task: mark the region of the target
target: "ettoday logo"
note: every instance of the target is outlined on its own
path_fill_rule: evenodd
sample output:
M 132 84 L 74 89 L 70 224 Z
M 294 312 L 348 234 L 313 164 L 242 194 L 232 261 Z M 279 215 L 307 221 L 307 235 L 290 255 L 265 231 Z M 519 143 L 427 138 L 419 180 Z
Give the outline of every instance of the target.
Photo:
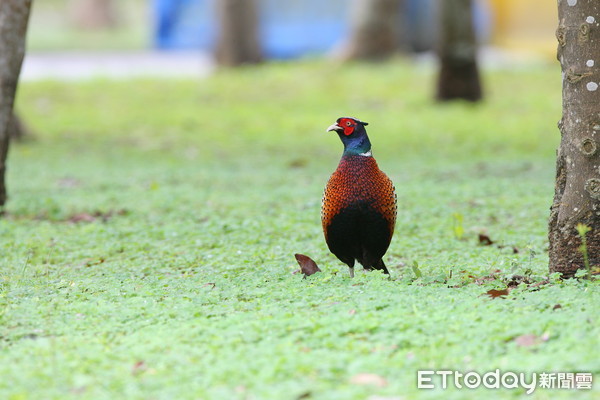
M 489 389 L 498 389 L 502 388 L 509 389 L 525 388 L 527 394 L 533 393 L 537 387 L 549 389 L 592 389 L 592 374 L 587 372 L 575 373 L 533 373 L 529 374 L 510 372 L 502 372 L 498 369 L 495 370 L 487 372 L 482 375 L 474 371 L 463 373 L 458 371 L 444 370 L 435 371 L 431 370 L 419 370 L 417 373 L 417 388 L 422 389 L 433 389 L 438 388 L 445 389 L 449 386 L 449 382 L 452 382 L 455 388 L 462 389 L 463 388 L 474 389 L 482 386 Z

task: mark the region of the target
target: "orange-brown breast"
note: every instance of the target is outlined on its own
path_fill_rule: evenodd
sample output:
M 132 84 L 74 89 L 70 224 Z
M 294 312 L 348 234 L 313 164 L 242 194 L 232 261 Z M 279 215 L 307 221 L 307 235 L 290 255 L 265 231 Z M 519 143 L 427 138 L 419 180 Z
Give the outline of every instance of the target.
M 390 240 L 394 230 L 397 210 L 395 190 L 392 181 L 379 168 L 374 158 L 370 156 L 353 155 L 342 157 L 336 170 L 329 179 L 325 189 L 322 204 L 321 216 L 324 233 L 327 241 L 327 228 L 335 216 L 347 207 L 357 203 L 367 203 L 388 222 Z

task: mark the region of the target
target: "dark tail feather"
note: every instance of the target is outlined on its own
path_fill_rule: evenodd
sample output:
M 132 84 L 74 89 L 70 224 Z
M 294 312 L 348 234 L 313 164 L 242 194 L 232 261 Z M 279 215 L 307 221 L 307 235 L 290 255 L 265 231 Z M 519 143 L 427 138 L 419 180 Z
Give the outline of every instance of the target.
M 385 274 L 389 275 L 389 272 L 386 266 L 383 261 L 383 259 L 380 259 L 379 261 L 372 265 L 373 269 L 382 270 Z

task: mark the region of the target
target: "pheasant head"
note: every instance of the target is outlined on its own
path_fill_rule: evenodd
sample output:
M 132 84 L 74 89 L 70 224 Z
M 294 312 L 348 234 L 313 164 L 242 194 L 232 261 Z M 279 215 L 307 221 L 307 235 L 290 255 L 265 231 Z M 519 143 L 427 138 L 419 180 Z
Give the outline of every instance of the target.
M 352 117 L 339 117 L 336 122 L 327 129 L 327 131 L 335 131 L 340 138 L 344 146 L 344 151 L 343 155 L 358 155 L 371 156 L 371 145 L 365 127 L 368 123 Z

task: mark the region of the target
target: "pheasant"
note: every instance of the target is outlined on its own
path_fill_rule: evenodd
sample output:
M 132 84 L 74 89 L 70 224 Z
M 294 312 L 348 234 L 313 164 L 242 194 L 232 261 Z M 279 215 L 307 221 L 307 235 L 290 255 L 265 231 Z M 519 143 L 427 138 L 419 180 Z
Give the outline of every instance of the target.
M 389 274 L 382 258 L 388 249 L 394 231 L 397 208 L 396 194 L 392 181 L 379 168 L 371 152 L 371 145 L 365 129 L 367 123 L 351 117 L 341 117 L 326 130 L 337 132 L 344 146 L 344 151 L 338 166 L 330 178 L 325 188 L 322 202 L 321 217 L 324 236 L 329 249 L 339 260 L 348 265 L 351 277 L 354 277 L 354 265 L 357 260 L 366 270 L 377 269 Z

